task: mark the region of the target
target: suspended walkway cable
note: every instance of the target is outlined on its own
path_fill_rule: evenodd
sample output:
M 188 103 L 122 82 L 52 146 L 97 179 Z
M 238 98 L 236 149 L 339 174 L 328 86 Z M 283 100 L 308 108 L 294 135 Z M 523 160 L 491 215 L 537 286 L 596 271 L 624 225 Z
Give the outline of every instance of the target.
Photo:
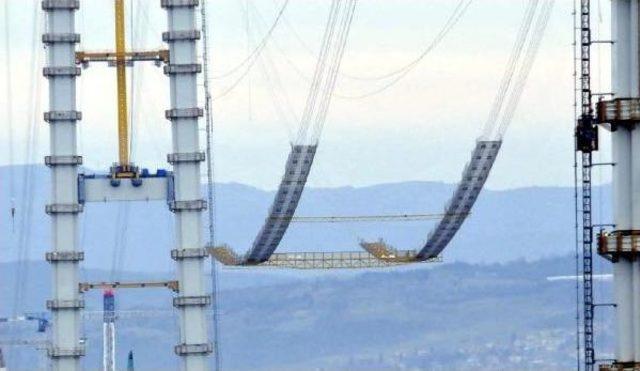
M 404 78 L 416 67 L 442 42 L 452 29 L 456 26 L 471 4 L 474 0 L 464 0 L 459 2 L 457 6 L 443 27 L 433 40 L 421 54 L 417 58 L 401 68 L 380 76 L 369 78 L 355 78 L 361 80 L 380 80 L 391 79 L 382 86 L 372 91 L 366 93 L 354 95 L 348 95 L 341 92 L 340 97 L 346 99 L 362 99 L 371 97 L 379 94 L 394 86 Z
M 473 1 L 474 0 L 459 0 L 454 9 L 443 25 L 442 29 L 438 32 L 434 38 L 417 57 L 404 65 L 389 72 L 380 75 L 372 76 L 355 76 L 342 73 L 342 76 L 355 80 L 368 81 L 376 81 L 388 79 L 401 74 L 406 74 L 408 71 L 413 69 L 425 59 L 444 39 L 457 24 L 464 15 Z
M 435 50 L 455 27 L 468 10 L 473 0 L 460 0 L 432 41 L 422 50 L 418 56 L 409 62 L 402 66 L 384 74 L 375 76 L 355 76 L 341 71 L 338 76 L 350 79 L 364 81 L 379 81 L 393 79 L 387 82 L 381 87 L 367 93 L 351 95 L 340 93 L 333 93 L 336 97 L 344 99 L 364 99 L 382 93 L 399 82 L 405 77 L 414 69 L 429 55 Z M 311 79 L 303 73 L 299 67 L 290 59 L 287 56 L 282 49 L 278 47 L 275 40 L 273 44 L 280 52 L 286 61 L 297 75 L 308 83 Z M 283 21 L 288 28 L 304 49 L 311 53 L 312 51 L 284 16 Z
M 247 65 L 247 70 L 250 70 L 268 43 L 284 14 L 290 0 L 285 0 L 277 14 L 271 26 L 262 39 L 252 51 L 239 63 L 228 71 L 211 77 L 211 79 L 222 79 L 232 75 L 240 70 Z
M 367 81 L 376 81 L 388 79 L 402 73 L 408 69 L 412 69 L 418 65 L 444 38 L 455 26 L 466 12 L 472 1 L 466 0 L 459 0 L 454 8 L 452 12 L 446 20 L 442 28 L 434 39 L 426 46 L 424 50 L 419 53 L 418 56 L 407 63 L 389 72 L 383 74 L 372 76 L 357 76 L 341 71 L 339 76 L 354 80 Z M 282 21 L 303 48 L 309 53 L 313 53 L 311 49 L 303 39 L 298 32 L 288 20 L 285 15 Z

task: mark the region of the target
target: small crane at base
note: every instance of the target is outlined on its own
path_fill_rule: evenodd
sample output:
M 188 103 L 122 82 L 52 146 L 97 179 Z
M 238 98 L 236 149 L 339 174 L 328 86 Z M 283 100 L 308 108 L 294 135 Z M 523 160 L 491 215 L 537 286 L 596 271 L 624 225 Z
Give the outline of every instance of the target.
M 130 351 L 128 355 L 127 364 L 127 371 L 134 371 L 134 364 L 133 351 Z

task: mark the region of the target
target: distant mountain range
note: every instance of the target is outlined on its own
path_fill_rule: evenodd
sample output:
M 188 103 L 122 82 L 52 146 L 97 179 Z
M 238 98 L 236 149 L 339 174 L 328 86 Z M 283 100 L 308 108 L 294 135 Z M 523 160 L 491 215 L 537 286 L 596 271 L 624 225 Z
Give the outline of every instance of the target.
M 299 277 L 283 276 L 282 272 L 262 269 L 223 269 L 220 278 L 223 288 L 219 296 L 221 325 L 220 340 L 224 370 L 537 370 L 566 370 L 575 368 L 575 281 L 549 281 L 546 277 L 571 274 L 574 269 L 572 257 L 568 255 L 534 262 L 516 261 L 504 264 L 476 265 L 461 263 L 416 265 L 408 268 L 336 273 L 332 271 L 305 274 Z M 116 293 L 117 309 L 146 311 L 147 316 L 123 317 L 117 321 L 117 361 L 122 368 L 129 350 L 135 353 L 137 370 L 177 370 L 179 365 L 171 347 L 177 342 L 178 318 L 171 311 L 171 293 L 163 289 L 153 290 L 120 290 Z M 87 337 L 87 356 L 84 360 L 84 369 L 96 369 L 100 365 L 101 343 L 100 291 L 86 294 L 87 311 L 95 314 L 84 321 L 82 333 Z M 42 311 L 49 292 L 49 273 L 45 263 L 31 263 L 29 269 L 31 273 L 26 286 L 28 309 Z M 11 370 L 36 370 L 46 360 L 42 352 L 23 346 L 3 348 Z M 608 310 L 600 313 L 597 322 L 598 355 L 610 359 L 613 346 L 613 318 Z M 14 263 L 0 265 L 0 313 L 11 309 L 15 284 Z M 36 323 L 0 324 L 0 340 L 44 338 L 36 330 Z M 598 301 L 607 302 L 611 296 L 609 283 L 597 282 L 596 287 Z M 86 280 L 104 278 L 109 272 L 86 269 L 82 272 Z M 159 278 L 167 275 L 126 273 L 127 278 Z
M 564 255 L 574 249 L 574 201 L 572 188 L 534 187 L 512 190 L 484 190 L 469 218 L 444 254 L 446 261 L 489 263 L 512 261 L 518 259 L 534 260 L 544 257 Z M 143 272 L 170 271 L 173 266 L 169 254 L 173 237 L 172 216 L 162 202 L 147 204 L 90 204 L 84 211 L 80 239 L 87 256 L 83 266 L 90 268 L 110 269 L 116 256 L 117 268 Z M 310 188 L 305 191 L 297 215 L 311 216 L 440 213 L 453 190 L 454 185 L 432 182 L 406 182 L 365 187 Z M 0 258 L 0 262 L 16 260 L 19 251 L 33 260 L 41 259 L 49 248 L 49 223 L 43 209 L 49 194 L 49 177 L 47 168 L 35 166 L 14 167 L 16 216 L 13 224 L 10 217 L 9 168 L 0 167 Z M 375 240 L 383 238 L 396 247 L 403 249 L 419 249 L 435 221 L 410 222 L 329 224 L 294 224 L 284 238 L 280 251 L 312 251 L 357 250 L 359 239 Z M 241 184 L 216 184 L 216 239 L 218 243 L 227 243 L 241 253 L 248 249 L 266 215 L 274 193 Z M 596 220 L 609 223 L 609 186 L 594 189 Z M 24 179 L 31 179 L 31 186 L 25 186 Z M 22 235 L 22 229 L 30 231 Z
M 220 270 L 220 299 L 223 364 L 227 370 L 373 370 L 422 369 L 441 370 L 516 369 L 554 370 L 569 369 L 575 365 L 575 282 L 548 282 L 546 276 L 572 275 L 574 240 L 574 191 L 569 188 L 528 188 L 502 191 L 484 190 L 470 217 L 445 253 L 445 264 L 422 264 L 399 268 L 362 271 L 303 271 L 225 268 Z M 80 239 L 88 257 L 80 269 L 82 281 L 169 279 L 174 276 L 171 259 L 172 219 L 163 202 L 149 205 L 88 205 L 83 216 Z M 17 211 L 15 224 L 11 223 L 9 192 L 0 193 L 0 317 L 26 311 L 44 311 L 44 301 L 50 296 L 50 268 L 41 259 L 48 247 L 49 224 L 43 209 L 49 191 L 47 170 L 41 166 L 13 168 Z M 409 182 L 357 188 L 308 189 L 303 195 L 299 216 L 440 213 L 454 185 L 429 182 Z M 129 349 L 134 349 L 139 370 L 170 370 L 179 368 L 170 348 L 176 342 L 177 318 L 170 311 L 171 293 L 164 291 L 120 291 L 117 296 L 119 310 L 164 311 L 165 315 L 119 320 L 117 358 L 123 362 Z M 334 224 L 294 224 L 285 238 L 282 251 L 356 250 L 358 240 L 384 238 L 399 248 L 417 248 L 435 222 L 388 223 Z M 239 184 L 217 184 L 217 239 L 242 251 L 249 246 L 265 215 L 274 193 Z M 29 347 L 4 348 L 11 369 L 37 370 L 45 359 Z M 84 322 L 89 349 L 84 363 L 89 369 L 100 363 L 100 318 Z M 37 339 L 34 323 L 0 326 L 0 339 Z M 609 222 L 609 187 L 594 189 L 596 220 Z M 605 359 L 612 343 L 610 316 L 599 321 L 598 346 Z M 99 311 L 101 304 L 100 292 L 86 294 L 87 311 Z M 610 300 L 609 283 L 599 281 L 596 292 L 600 301 Z M 0 168 L 0 189 L 7 190 L 8 168 Z M 19 266 L 15 261 L 19 250 L 35 261 Z M 23 187 L 24 170 L 32 171 L 33 188 Z M 19 271 L 27 274 L 17 281 Z

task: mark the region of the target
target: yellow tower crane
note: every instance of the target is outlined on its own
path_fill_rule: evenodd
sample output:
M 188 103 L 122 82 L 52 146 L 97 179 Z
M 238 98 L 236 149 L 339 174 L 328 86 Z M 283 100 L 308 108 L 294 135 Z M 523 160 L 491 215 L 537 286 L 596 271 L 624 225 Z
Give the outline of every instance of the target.
M 139 51 L 126 51 L 125 13 L 124 0 L 114 0 L 115 14 L 115 52 L 108 51 L 94 52 L 80 51 L 76 53 L 76 63 L 87 68 L 90 62 L 105 62 L 116 67 L 117 83 L 118 134 L 118 161 L 111 169 L 111 177 L 116 178 L 137 178 L 139 174 L 136 166 L 130 160 L 130 139 L 128 113 L 127 84 L 126 68 L 134 62 L 139 61 L 153 61 L 158 65 L 169 62 L 169 50 Z
M 116 52 L 117 88 L 118 124 L 119 170 L 115 173 L 122 177 L 133 177 L 136 173 L 130 163 L 129 152 L 129 133 L 128 120 L 126 66 L 125 33 L 125 27 L 124 0 L 115 0 L 115 30 Z

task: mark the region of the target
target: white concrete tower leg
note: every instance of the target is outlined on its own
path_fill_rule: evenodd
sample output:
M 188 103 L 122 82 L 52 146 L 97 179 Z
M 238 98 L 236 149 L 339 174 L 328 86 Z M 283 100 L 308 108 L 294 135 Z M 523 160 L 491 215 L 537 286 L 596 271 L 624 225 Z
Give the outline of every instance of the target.
M 632 164 L 632 142 L 637 141 L 632 139 L 632 132 L 629 127 L 620 126 L 612 134 L 612 159 L 615 164 L 613 168 L 613 197 L 614 221 L 617 230 L 631 230 L 636 224 L 640 223 L 640 218 L 634 221 L 634 211 L 632 187 L 638 187 L 640 183 L 633 184 L 633 167 L 639 167 Z M 612 65 L 613 69 L 612 84 L 613 91 L 616 97 L 630 97 L 637 93 L 637 88 L 632 85 L 632 61 L 637 60 L 632 55 L 632 51 L 637 49 L 632 47 L 631 26 L 631 19 L 632 3 L 637 4 L 637 0 L 612 0 L 612 34 L 614 41 L 612 56 Z M 635 358 L 633 308 L 634 299 L 633 286 L 633 265 L 631 261 L 625 258 L 620 258 L 614 265 L 614 298 L 616 305 L 616 349 L 615 353 L 617 362 L 633 362 Z
M 207 358 L 212 351 L 212 344 L 208 341 L 206 315 L 207 306 L 211 305 L 211 298 L 206 292 L 204 282 L 204 260 L 207 255 L 202 245 L 202 213 L 206 208 L 206 203 L 202 198 L 200 179 L 200 163 L 205 159 L 199 145 L 199 119 L 203 114 L 203 110 L 197 106 L 197 77 L 202 68 L 197 59 L 196 41 L 200 38 L 200 31 L 196 29 L 196 8 L 199 4 L 198 0 L 161 0 L 162 7 L 167 10 L 168 20 L 168 31 L 163 33 L 163 40 L 169 44 L 170 63 L 165 66 L 165 72 L 170 78 L 171 107 L 166 112 L 166 117 L 171 120 L 173 148 L 174 153 L 169 156 L 174 172 L 174 200 L 170 201 L 170 209 L 175 213 L 176 245 L 171 257 L 176 260 L 180 294 L 172 302 L 180 311 L 180 342 L 175 348 L 175 353 L 182 357 L 183 368 L 188 371 L 209 370 Z
M 630 98 L 636 98 L 640 97 L 640 52 L 639 48 L 640 44 L 639 35 L 640 27 L 639 10 L 639 0 L 633 0 L 630 7 L 629 22 L 629 48 L 630 52 L 629 59 L 629 74 L 628 78 Z M 632 196 L 632 229 L 636 231 L 640 230 L 640 128 L 636 127 L 631 128 L 632 145 L 631 143 L 631 176 L 632 188 L 631 192 Z M 631 316 L 633 320 L 634 344 L 634 362 L 640 362 L 640 260 L 636 258 L 632 260 L 632 311 Z
M 49 122 L 50 134 L 50 155 L 45 158 L 45 162 L 51 169 L 51 202 L 46 207 L 46 212 L 50 215 L 52 224 L 52 251 L 46 254 L 46 259 L 51 263 L 53 275 L 52 280 L 53 291 L 51 299 L 47 301 L 47 308 L 52 311 L 52 342 L 48 352 L 53 370 L 73 371 L 81 369 L 80 358 L 85 352 L 80 343 L 81 310 L 84 306 L 78 287 L 78 264 L 84 257 L 84 253 L 78 250 L 78 215 L 82 210 L 82 206 L 78 203 L 77 184 L 78 167 L 83 159 L 77 155 L 76 134 L 76 121 L 82 118 L 80 112 L 76 111 L 76 76 L 80 75 L 80 69 L 75 66 L 75 45 L 80 39 L 80 35 L 75 33 L 75 13 L 79 6 L 79 0 L 44 0 L 41 5 L 47 16 L 47 29 L 42 41 L 47 45 L 47 65 L 43 71 L 49 82 L 49 111 L 45 113 L 45 121 Z

